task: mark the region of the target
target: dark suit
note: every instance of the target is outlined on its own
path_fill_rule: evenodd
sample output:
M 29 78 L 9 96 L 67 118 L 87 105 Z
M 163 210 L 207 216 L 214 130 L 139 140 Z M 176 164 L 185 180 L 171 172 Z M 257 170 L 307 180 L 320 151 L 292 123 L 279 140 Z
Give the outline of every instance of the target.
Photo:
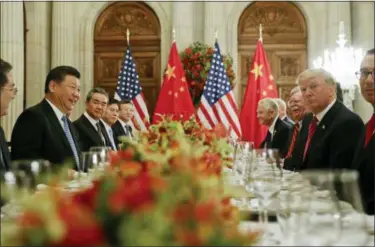
M 119 141 L 119 137 L 122 136 L 127 136 L 124 130 L 123 126 L 122 126 L 120 121 L 116 121 L 115 124 L 113 124 L 112 128 L 114 136 L 114 139 L 117 146 L 122 142 Z
M 375 168 L 374 170 L 375 164 L 375 138 L 373 134 L 369 142 L 365 148 L 364 145 L 365 135 L 361 136 L 359 141 L 357 150 L 355 158 L 353 164 L 354 169 L 358 170 L 360 178 L 359 177 L 359 182 L 364 208 L 366 213 L 372 215 L 374 214 L 374 176 Z
M 291 157 L 288 158 L 284 160 L 284 169 L 295 171 L 301 170 L 300 169 L 300 167 L 303 161 L 303 155 L 305 147 L 305 146 L 308 136 L 309 125 L 313 117 L 313 114 L 309 113 L 304 117 L 302 121 L 302 125 L 297 136 L 294 147 L 292 152 Z M 293 132 L 292 130 L 288 143 L 288 149 L 291 144 Z
M 10 155 L 8 147 L 6 137 L 5 139 L 5 134 L 1 126 L 0 127 L 0 150 L 1 154 L 0 163 L 0 171 L 7 171 L 9 170 L 11 166 L 11 162 Z
M 47 160 L 54 164 L 62 164 L 68 159 L 74 163 L 76 169 L 76 164 L 71 146 L 70 146 L 61 124 L 52 108 L 44 98 L 39 104 L 27 109 L 18 117 L 13 130 L 11 139 L 12 149 L 11 155 L 13 160 L 24 159 L 42 159 Z M 80 153 L 79 136 L 75 128 L 68 119 L 68 125 L 74 141 L 78 154 Z
M 359 137 L 364 133 L 364 126 L 363 122 L 358 115 L 350 111 L 340 102 L 336 101 L 334 104 L 324 116 L 318 124 L 315 133 L 312 138 L 307 152 L 301 168 L 304 169 L 341 168 L 350 168 L 353 161 Z
M 89 151 L 91 147 L 100 146 L 106 146 L 107 144 L 103 142 L 99 133 L 97 130 L 86 117 L 83 113 L 80 118 L 79 118 L 75 121 L 73 123 L 79 133 L 81 146 L 82 151 L 85 152 Z M 102 131 L 104 127 L 101 123 Z
M 268 136 L 264 139 L 260 146 L 262 148 L 264 148 L 266 143 L 268 143 L 267 148 L 269 148 L 278 149 L 280 153 L 281 157 L 285 157 L 286 154 L 288 150 L 288 140 L 291 130 L 291 126 L 282 120 L 278 118 L 276 121 L 273 133 L 272 134 L 272 141 L 268 140 Z

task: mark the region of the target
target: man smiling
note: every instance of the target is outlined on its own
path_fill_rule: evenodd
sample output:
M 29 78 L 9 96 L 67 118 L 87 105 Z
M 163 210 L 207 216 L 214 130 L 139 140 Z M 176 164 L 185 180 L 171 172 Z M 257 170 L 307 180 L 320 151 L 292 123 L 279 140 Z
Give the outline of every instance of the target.
M 74 127 L 67 116 L 70 115 L 80 97 L 80 72 L 71 66 L 60 66 L 51 70 L 47 76 L 45 83 L 45 98 L 38 104 L 25 110 L 18 118 L 14 127 L 11 140 L 12 146 L 12 160 L 23 159 L 43 159 L 55 164 L 60 164 L 68 159 L 72 161 L 76 169 L 79 164 L 79 152 L 78 135 Z

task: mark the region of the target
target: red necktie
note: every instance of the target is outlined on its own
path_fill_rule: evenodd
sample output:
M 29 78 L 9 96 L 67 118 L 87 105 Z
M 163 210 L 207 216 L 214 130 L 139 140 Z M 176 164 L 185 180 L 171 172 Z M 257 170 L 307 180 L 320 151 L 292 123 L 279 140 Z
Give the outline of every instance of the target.
M 285 158 L 290 158 L 292 154 L 295 144 L 296 140 L 299 130 L 300 127 L 298 121 L 296 124 L 295 122 L 294 129 L 291 142 L 288 152 Z
M 317 125 L 318 121 L 318 120 L 314 115 L 314 117 L 311 122 L 309 126 L 308 138 L 306 143 L 304 151 L 304 155 L 303 158 L 305 159 L 307 152 L 308 151 L 311 140 L 316 130 Z
M 374 133 L 375 125 L 374 127 L 375 123 L 375 114 L 373 114 L 370 120 L 367 125 L 366 131 L 366 135 L 365 144 L 364 146 L 365 148 L 368 144 L 371 138 Z

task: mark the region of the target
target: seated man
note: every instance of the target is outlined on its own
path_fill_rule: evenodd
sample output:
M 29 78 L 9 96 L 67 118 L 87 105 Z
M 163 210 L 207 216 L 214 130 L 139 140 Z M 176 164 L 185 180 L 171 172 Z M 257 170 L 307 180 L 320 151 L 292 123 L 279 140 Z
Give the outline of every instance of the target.
M 10 102 L 14 99 L 17 92 L 17 89 L 14 82 L 13 77 L 11 70 L 12 70 L 12 65 L 5 61 L 0 58 L 0 118 L 8 114 L 8 110 Z M 0 125 L 0 172 L 9 170 L 11 165 L 11 160 L 7 142 L 3 128 Z
M 13 130 L 11 139 L 12 149 L 11 155 L 13 160 L 22 159 L 42 159 L 50 161 L 53 164 L 61 164 L 66 160 L 71 159 L 76 169 L 79 164 L 80 145 L 77 132 L 67 116 L 71 113 L 80 97 L 80 73 L 75 68 L 68 66 L 59 66 L 52 69 L 48 74 L 45 83 L 45 98 L 38 104 L 25 110 L 18 118 L 16 122 Z
M 372 104 L 374 111 L 371 118 L 366 125 L 366 130 L 359 142 L 356 157 L 353 163 L 353 167 L 359 171 L 360 179 L 360 187 L 366 214 L 374 215 L 374 189 L 375 145 L 375 139 L 374 135 L 375 125 L 375 93 L 374 70 L 375 66 L 374 62 L 375 58 L 375 49 L 367 51 L 367 52 L 361 64 L 360 72 L 358 74 L 360 82 L 361 92 L 365 100 L 371 104 Z
M 287 115 L 287 108 L 286 104 L 284 100 L 280 98 L 276 98 L 275 100 L 278 105 L 279 109 L 279 118 L 288 124 L 292 126 L 294 125 L 294 121 L 290 119 Z
M 260 123 L 261 124 L 267 126 L 268 128 L 267 136 L 261 144 L 260 147 L 263 148 L 267 148 L 278 149 L 281 157 L 285 157 L 288 147 L 288 138 L 291 130 L 291 126 L 280 119 L 278 115 L 278 106 L 275 100 L 270 98 L 264 98 L 258 102 L 257 113 L 257 117 Z
M 101 119 L 107 106 L 108 100 L 108 94 L 104 89 L 100 88 L 94 88 L 87 94 L 86 101 L 86 110 L 74 123 L 75 126 L 79 133 L 82 151 L 86 152 L 90 150 L 91 147 L 106 146 L 110 146 L 110 143 L 107 143 L 104 136 L 102 128 L 103 127 L 99 120 Z
M 117 145 L 115 141 L 117 139 L 112 128 L 113 124 L 118 120 L 119 112 L 119 108 L 118 101 L 115 99 L 110 99 L 107 106 L 102 118 L 101 121 L 103 123 L 105 134 L 105 138 L 109 140 L 107 140 L 111 145 L 112 150 L 117 151 Z
M 292 117 L 295 121 L 295 125 L 293 127 L 292 133 L 289 139 L 288 150 L 287 154 L 284 161 L 284 169 L 290 170 L 294 171 L 299 169 L 303 159 L 303 154 L 308 134 L 309 125 L 312 119 L 312 114 L 309 113 L 303 101 L 302 94 L 298 86 L 291 90 L 290 97 L 288 105 L 291 110 Z
M 136 137 L 136 133 L 137 131 L 132 122 L 132 120 L 134 116 L 134 107 L 130 100 L 123 100 L 119 102 L 119 116 L 118 120 L 112 127 L 116 137 L 116 142 L 118 146 L 119 142 L 118 137 L 123 136 L 134 138 Z
M 323 69 L 308 69 L 301 73 L 297 79 L 306 106 L 310 109 L 313 114 L 313 118 L 309 126 L 308 136 L 306 142 L 303 155 L 303 160 L 301 165 L 301 169 L 305 169 L 328 168 L 332 169 L 337 168 L 350 168 L 352 163 L 359 136 L 361 136 L 364 130 L 364 124 L 358 115 L 350 111 L 341 103 L 336 100 L 336 84 L 332 75 Z

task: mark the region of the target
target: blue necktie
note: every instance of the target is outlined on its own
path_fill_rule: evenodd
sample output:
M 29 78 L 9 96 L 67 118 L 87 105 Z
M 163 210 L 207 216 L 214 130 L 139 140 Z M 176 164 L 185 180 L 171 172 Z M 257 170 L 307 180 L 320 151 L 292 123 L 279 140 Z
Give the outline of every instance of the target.
M 117 149 L 116 145 L 114 141 L 112 129 L 110 129 L 108 130 L 109 134 L 109 137 L 112 144 L 112 146 L 114 149 L 114 151 L 117 151 Z
M 77 166 L 78 168 L 79 166 L 79 156 L 71 133 L 69 128 L 68 121 L 67 117 L 63 115 L 62 120 L 64 124 L 64 132 L 67 138 L 73 152 L 75 160 L 76 160 Z

